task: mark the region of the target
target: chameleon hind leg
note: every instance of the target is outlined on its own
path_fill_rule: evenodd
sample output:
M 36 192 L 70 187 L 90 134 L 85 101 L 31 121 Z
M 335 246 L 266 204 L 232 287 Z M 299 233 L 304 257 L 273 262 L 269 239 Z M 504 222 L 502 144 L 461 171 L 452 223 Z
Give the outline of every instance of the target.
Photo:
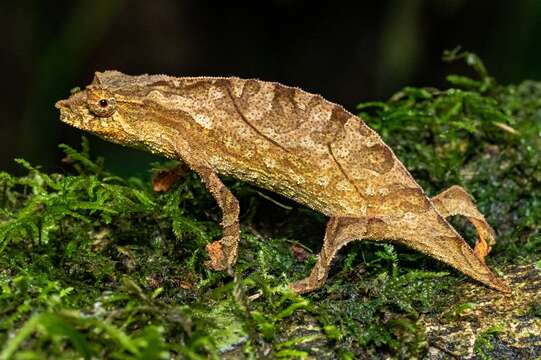
M 313 268 L 310 275 L 304 279 L 300 280 L 289 285 L 292 290 L 300 294 L 309 292 L 319 288 L 323 285 L 327 277 L 332 261 L 339 249 L 351 241 L 361 239 L 378 237 L 381 233 L 378 228 L 373 226 L 377 222 L 377 219 L 354 218 L 344 217 L 331 217 L 327 224 L 323 245 L 318 257 L 317 263 Z
M 483 262 L 486 255 L 490 252 L 491 248 L 495 243 L 495 232 L 482 215 L 477 208 L 471 196 L 461 187 L 455 185 L 445 190 L 431 199 L 433 204 L 443 217 L 448 217 L 454 215 L 461 215 L 465 217 L 475 226 L 478 236 L 475 244 L 474 251 L 475 255 Z

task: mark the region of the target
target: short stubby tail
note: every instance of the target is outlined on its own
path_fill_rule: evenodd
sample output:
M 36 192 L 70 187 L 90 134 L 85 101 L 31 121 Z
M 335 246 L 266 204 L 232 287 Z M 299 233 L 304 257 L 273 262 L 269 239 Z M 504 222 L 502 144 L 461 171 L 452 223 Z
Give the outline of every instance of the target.
M 493 272 L 488 267 L 483 260 L 479 258 L 461 236 L 457 234 L 458 237 L 450 239 L 442 239 L 448 243 L 442 247 L 448 249 L 448 258 L 442 260 L 465 274 L 489 287 L 505 293 L 509 293 L 512 291 L 507 284 L 502 280 L 495 276 Z
M 461 236 L 437 211 L 433 210 L 426 213 L 415 222 L 417 226 L 405 226 L 399 227 L 401 233 L 397 233 L 395 239 L 409 247 L 413 248 L 450 265 L 461 272 L 493 289 L 506 293 L 512 292 L 507 284 L 495 276 L 482 259 L 476 255 L 472 249 Z

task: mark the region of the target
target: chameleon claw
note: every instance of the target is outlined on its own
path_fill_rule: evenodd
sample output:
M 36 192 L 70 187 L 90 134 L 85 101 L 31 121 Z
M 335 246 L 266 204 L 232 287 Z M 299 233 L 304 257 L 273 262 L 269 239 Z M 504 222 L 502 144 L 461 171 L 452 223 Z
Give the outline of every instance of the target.
M 205 261 L 205 266 L 213 270 L 218 271 L 224 271 L 227 267 L 222 245 L 220 241 L 216 241 L 211 243 L 206 246 L 207 252 L 209 256 L 209 260 Z
M 213 242 L 207 245 L 206 247 L 209 258 L 210 259 L 205 262 L 205 266 L 213 270 L 218 271 L 223 271 L 229 269 L 236 262 L 236 258 L 237 240 L 233 237 L 229 236 L 225 236 L 221 239 Z
M 471 219 L 478 232 L 478 237 L 475 244 L 474 249 L 474 253 L 484 264 L 485 258 L 489 253 L 496 242 L 495 237 L 495 232 L 492 228 L 486 221 L 482 220 L 475 219 Z

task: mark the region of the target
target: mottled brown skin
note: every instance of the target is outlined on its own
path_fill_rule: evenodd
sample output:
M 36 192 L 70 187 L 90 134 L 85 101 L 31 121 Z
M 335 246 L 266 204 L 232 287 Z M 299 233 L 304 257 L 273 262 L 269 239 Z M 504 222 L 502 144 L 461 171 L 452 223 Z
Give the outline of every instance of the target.
M 494 241 L 494 232 L 477 209 L 470 197 L 462 188 L 454 186 L 430 200 L 383 140 L 360 119 L 337 105 L 299 89 L 275 83 L 235 78 L 178 78 L 161 75 L 128 76 L 115 70 L 95 74 L 95 79 L 87 88 L 56 104 L 64 122 L 117 143 L 142 149 L 174 159 L 181 159 L 199 175 L 223 211 L 223 237 L 207 246 L 210 260 L 206 264 L 216 270 L 226 269 L 236 262 L 239 237 L 239 207 L 237 199 L 221 181 L 218 174 L 231 176 L 283 195 L 329 216 L 324 242 L 311 276 L 290 285 L 295 292 L 302 293 L 317 289 L 325 282 L 332 259 L 339 249 L 350 241 L 361 239 L 397 241 L 442 261 L 490 287 L 505 292 L 510 291 L 506 284 L 494 276 L 483 261 Z M 474 251 L 444 218 L 456 214 L 466 216 L 476 227 L 479 236 Z

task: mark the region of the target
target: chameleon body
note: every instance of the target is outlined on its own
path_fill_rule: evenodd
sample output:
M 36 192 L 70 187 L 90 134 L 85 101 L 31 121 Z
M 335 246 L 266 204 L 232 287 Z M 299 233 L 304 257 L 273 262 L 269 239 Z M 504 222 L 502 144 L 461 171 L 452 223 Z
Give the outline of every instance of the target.
M 302 293 L 316 289 L 324 283 L 333 257 L 340 248 L 351 241 L 361 239 L 397 241 L 444 262 L 492 288 L 507 292 L 510 288 L 493 275 L 483 261 L 494 241 L 494 233 L 467 193 L 457 185 L 432 198 L 428 197 L 380 136 L 361 120 L 338 105 L 297 88 L 253 79 L 201 77 L 180 78 L 161 75 L 128 76 L 115 70 L 95 74 L 93 82 L 85 89 L 56 104 L 64 122 L 117 143 L 142 149 L 174 159 L 182 160 L 199 175 L 222 209 L 223 237 L 207 246 L 209 257 L 207 265 L 216 270 L 226 269 L 235 263 L 239 238 L 239 202 L 220 180 L 217 174 L 231 176 L 283 195 L 329 216 L 324 242 L 311 276 L 290 285 L 296 292 Z M 444 217 L 456 214 L 466 216 L 476 227 L 479 237 L 473 251 Z

